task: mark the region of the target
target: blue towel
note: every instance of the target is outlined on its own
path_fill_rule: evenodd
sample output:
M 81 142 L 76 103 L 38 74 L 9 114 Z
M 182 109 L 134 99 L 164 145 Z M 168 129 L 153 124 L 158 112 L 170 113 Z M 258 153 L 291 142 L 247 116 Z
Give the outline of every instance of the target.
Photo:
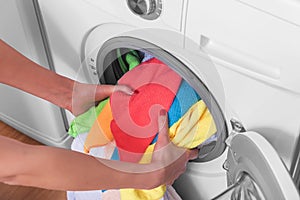
M 183 79 L 172 104 L 168 112 L 169 122 L 169 127 L 170 127 L 176 122 L 187 112 L 189 108 L 201 99 L 200 97 L 192 87 L 184 80 Z
M 191 106 L 198 102 L 198 101 L 202 99 L 200 97 L 192 87 L 184 80 L 183 79 L 179 88 L 171 106 L 168 112 L 169 126 L 170 127 L 176 122 L 189 110 Z M 153 144 L 157 141 L 158 135 L 158 133 L 151 143 L 152 144 Z
M 120 160 L 119 155 L 118 149 L 116 148 L 115 148 L 113 153 L 111 157 L 111 160 Z

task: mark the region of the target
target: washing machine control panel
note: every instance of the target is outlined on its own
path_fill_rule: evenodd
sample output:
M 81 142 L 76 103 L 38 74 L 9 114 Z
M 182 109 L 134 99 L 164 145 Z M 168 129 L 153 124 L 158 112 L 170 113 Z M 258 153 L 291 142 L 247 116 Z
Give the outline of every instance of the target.
M 161 13 L 162 9 L 162 4 L 161 0 L 127 0 L 127 2 L 128 6 L 133 13 L 145 19 L 152 20 L 153 20 L 159 17 Z

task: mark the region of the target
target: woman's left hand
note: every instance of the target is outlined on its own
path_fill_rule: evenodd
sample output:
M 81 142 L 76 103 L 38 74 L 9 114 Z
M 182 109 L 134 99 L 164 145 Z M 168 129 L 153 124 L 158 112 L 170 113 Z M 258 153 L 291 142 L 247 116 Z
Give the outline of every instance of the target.
M 73 89 L 73 92 L 72 97 L 70 101 L 70 104 L 67 109 L 76 116 L 80 115 L 86 111 L 91 107 L 95 105 L 95 102 L 98 102 L 106 98 L 112 94 L 113 92 L 118 91 L 123 92 L 128 95 L 132 95 L 134 93 L 133 89 L 126 85 L 103 85 L 87 84 L 75 82 Z

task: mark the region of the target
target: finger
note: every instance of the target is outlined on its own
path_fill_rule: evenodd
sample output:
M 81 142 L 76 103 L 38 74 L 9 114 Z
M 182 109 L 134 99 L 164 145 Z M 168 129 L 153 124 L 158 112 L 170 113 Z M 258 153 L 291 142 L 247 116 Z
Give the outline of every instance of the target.
M 170 141 L 168 129 L 168 121 L 167 112 L 165 110 L 161 110 L 159 115 L 158 118 L 158 138 L 157 142 L 155 146 L 155 150 L 165 146 L 166 145 L 170 143 Z
M 116 85 L 114 91 L 119 91 L 124 93 L 128 95 L 133 95 L 134 94 L 134 90 L 130 87 L 126 85 Z
M 193 160 L 197 158 L 198 158 L 199 151 L 196 149 L 192 149 L 194 150 L 189 150 L 189 160 Z

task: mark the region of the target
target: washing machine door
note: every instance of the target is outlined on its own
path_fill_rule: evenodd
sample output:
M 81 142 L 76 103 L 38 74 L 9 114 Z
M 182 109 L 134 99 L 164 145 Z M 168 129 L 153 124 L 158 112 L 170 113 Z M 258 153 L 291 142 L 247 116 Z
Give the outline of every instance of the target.
M 299 199 L 299 194 L 289 173 L 275 150 L 265 138 L 256 132 L 244 132 L 233 135 L 229 144 L 227 159 L 223 166 L 227 171 L 227 179 L 229 187 L 227 190 L 214 199 L 243 199 L 258 199 L 256 200 L 265 199 L 277 199 L 294 200 Z

